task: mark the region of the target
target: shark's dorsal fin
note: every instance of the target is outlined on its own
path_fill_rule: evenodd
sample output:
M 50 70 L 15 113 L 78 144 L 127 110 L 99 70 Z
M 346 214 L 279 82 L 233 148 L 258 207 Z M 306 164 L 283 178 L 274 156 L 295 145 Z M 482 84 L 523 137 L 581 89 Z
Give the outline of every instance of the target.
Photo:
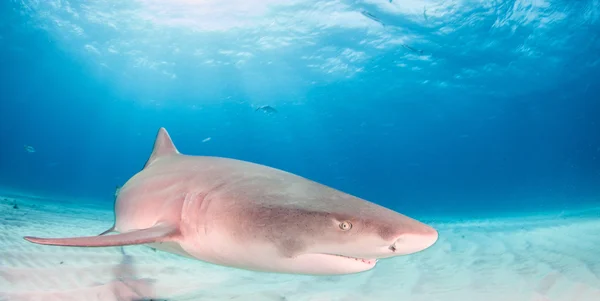
M 161 157 L 175 154 L 179 154 L 179 152 L 173 143 L 168 133 L 164 127 L 161 127 L 159 130 L 155 140 L 152 153 L 150 157 L 144 166 L 145 169 Z

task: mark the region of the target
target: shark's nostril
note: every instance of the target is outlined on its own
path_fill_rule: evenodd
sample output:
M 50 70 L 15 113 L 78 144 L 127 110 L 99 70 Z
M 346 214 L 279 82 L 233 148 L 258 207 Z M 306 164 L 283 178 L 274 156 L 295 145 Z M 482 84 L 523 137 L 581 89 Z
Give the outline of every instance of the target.
M 392 245 L 388 248 L 393 252 L 397 251 L 396 250 L 396 249 L 395 245 Z

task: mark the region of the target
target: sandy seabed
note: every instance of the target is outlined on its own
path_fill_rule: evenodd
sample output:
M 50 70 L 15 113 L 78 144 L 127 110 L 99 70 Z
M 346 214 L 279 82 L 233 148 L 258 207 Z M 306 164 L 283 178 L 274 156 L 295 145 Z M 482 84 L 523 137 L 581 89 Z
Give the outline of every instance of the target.
M 600 301 L 600 209 L 561 214 L 438 222 L 432 225 L 440 231 L 440 239 L 433 247 L 423 252 L 407 256 L 381 260 L 373 270 L 359 274 L 340 276 L 304 276 L 260 273 L 217 266 L 138 246 L 99 248 L 81 248 L 42 246 L 26 242 L 22 237 L 26 235 L 49 237 L 86 236 L 97 234 L 112 226 L 113 211 L 72 203 L 54 203 L 50 201 L 0 197 L 0 300 L 20 301 L 29 300 L 199 300 L 359 301 L 368 300 L 429 301 Z

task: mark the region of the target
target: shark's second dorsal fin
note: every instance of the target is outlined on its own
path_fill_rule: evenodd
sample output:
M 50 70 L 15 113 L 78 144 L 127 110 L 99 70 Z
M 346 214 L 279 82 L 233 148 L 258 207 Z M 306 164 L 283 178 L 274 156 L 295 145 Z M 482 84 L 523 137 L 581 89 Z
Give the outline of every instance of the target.
M 179 154 L 179 152 L 174 145 L 168 133 L 164 127 L 161 127 L 159 130 L 155 140 L 152 153 L 150 157 L 144 166 L 145 169 L 158 159 L 163 156 L 175 154 Z

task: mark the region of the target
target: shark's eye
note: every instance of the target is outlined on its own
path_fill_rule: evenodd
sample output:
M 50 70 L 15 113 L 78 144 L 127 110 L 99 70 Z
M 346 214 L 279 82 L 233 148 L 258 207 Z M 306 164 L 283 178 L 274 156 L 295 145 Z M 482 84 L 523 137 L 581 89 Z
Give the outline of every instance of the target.
M 352 228 L 352 224 L 348 221 L 344 221 L 339 224 L 340 229 L 344 231 L 350 230 Z

